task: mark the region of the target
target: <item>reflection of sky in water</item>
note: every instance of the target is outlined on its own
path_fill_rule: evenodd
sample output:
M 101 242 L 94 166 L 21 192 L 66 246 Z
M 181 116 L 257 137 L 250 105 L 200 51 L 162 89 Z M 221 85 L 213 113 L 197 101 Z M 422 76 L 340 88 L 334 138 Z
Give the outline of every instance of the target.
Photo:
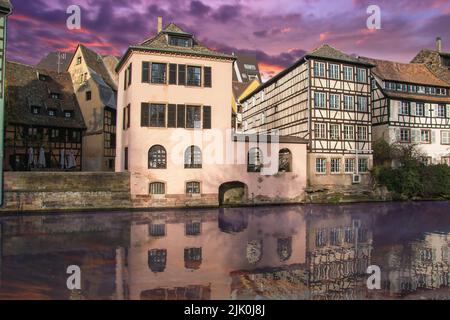
M 90 214 L 1 217 L 1 269 L 0 298 L 52 299 L 334 299 L 448 298 L 450 223 L 448 216 L 450 203 L 437 203 L 389 204 L 365 204 L 335 207 L 331 206 L 310 206 L 207 210 L 166 211 L 158 213 L 134 213 Z M 367 291 L 365 271 L 369 265 L 380 265 L 382 272 L 382 291 Z M 81 292 L 70 292 L 66 287 L 68 265 L 79 265 L 82 271 Z

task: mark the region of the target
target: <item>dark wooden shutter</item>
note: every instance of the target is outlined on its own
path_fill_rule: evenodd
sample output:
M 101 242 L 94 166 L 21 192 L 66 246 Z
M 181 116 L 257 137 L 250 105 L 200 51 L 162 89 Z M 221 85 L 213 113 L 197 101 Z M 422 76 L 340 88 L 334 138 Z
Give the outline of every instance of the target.
M 123 130 L 127 129 L 126 128 L 126 121 L 127 109 L 126 106 L 123 110 Z
M 127 128 L 130 128 L 130 111 L 131 107 L 130 103 L 127 107 Z
M 212 87 L 212 72 L 211 67 L 204 67 L 204 87 Z
M 183 105 L 177 105 L 177 128 L 185 128 L 185 106 Z
M 124 152 L 124 170 L 128 170 L 128 147 L 125 147 Z
M 177 65 L 175 64 L 169 64 L 169 84 L 177 85 Z
M 141 106 L 141 125 L 142 127 L 146 127 L 149 126 L 149 103 L 142 103 Z
M 168 120 L 167 124 L 168 128 L 176 128 L 176 121 L 177 123 L 176 114 L 176 105 L 172 104 L 169 104 L 168 107 Z
M 186 85 L 186 65 L 178 65 L 178 85 Z
M 209 106 L 203 106 L 203 129 L 211 129 L 211 107 Z
M 128 82 L 128 86 L 130 86 L 132 82 L 132 65 L 131 62 L 128 68 L 129 68 Z
M 124 76 L 124 90 L 128 89 L 127 88 L 127 79 L 128 69 L 125 69 Z
M 148 62 L 142 62 L 142 83 L 149 83 L 150 81 L 150 63 Z

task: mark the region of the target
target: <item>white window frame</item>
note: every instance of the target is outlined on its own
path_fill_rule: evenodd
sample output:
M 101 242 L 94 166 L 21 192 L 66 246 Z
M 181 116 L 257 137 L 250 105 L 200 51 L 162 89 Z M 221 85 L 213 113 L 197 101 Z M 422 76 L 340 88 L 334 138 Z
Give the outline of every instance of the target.
M 357 135 L 358 141 L 367 141 L 368 139 L 368 127 L 366 126 L 358 126 L 357 129 L 358 127 Z
M 338 64 L 334 64 L 330 63 L 329 66 L 329 77 L 330 79 L 339 80 L 340 78 L 340 65 Z
M 314 126 L 314 135 L 315 139 L 325 139 L 327 138 L 326 131 L 326 124 L 324 123 L 315 123 Z
M 354 96 L 348 95 L 344 95 L 344 110 L 349 111 L 354 111 L 355 109 L 354 100 Z
M 346 158 L 345 161 L 345 173 L 347 174 L 351 174 L 355 173 L 355 169 L 356 159 L 354 158 Z
M 325 63 L 323 62 L 315 61 L 314 64 L 314 76 L 316 77 L 320 77 L 324 78 L 325 76 Z
M 336 110 L 340 109 L 340 95 L 338 94 L 330 94 L 330 96 L 329 105 L 330 109 Z
M 441 131 L 441 144 L 444 145 L 450 145 L 450 131 Z
M 367 83 L 367 70 L 363 68 L 357 68 L 357 77 L 356 82 L 361 83 Z M 362 76 L 363 74 L 363 78 Z
M 344 125 L 344 140 L 351 141 L 353 141 L 355 137 L 355 127 L 352 125 Z
M 330 164 L 330 168 L 331 174 L 340 174 L 341 172 L 341 159 L 339 158 L 332 158 Z
M 340 140 L 340 125 L 338 124 L 330 124 L 330 139 L 333 140 Z
M 365 96 L 357 96 L 357 111 L 362 112 L 368 112 L 368 98 Z M 364 107 L 365 108 L 361 108 L 362 104 Z M 364 103 L 361 103 L 361 101 L 364 101 Z
M 315 171 L 316 169 L 316 174 L 326 174 L 327 172 L 327 159 L 325 158 L 316 158 L 316 166 Z
M 353 76 L 354 78 L 353 72 L 354 74 L 354 68 L 350 66 L 344 66 L 343 69 L 343 80 L 346 81 L 353 81 Z
M 323 109 L 326 108 L 326 93 L 322 92 L 314 92 L 314 107 L 317 108 Z M 320 105 L 318 104 L 320 101 Z

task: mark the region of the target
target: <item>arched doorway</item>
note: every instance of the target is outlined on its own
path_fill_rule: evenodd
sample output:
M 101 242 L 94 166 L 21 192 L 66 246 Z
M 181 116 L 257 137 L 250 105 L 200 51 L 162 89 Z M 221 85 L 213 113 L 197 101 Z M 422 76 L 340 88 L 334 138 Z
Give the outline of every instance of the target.
M 246 184 L 238 181 L 223 183 L 219 188 L 219 206 L 228 205 L 233 205 L 242 204 L 247 202 L 248 194 L 248 189 Z

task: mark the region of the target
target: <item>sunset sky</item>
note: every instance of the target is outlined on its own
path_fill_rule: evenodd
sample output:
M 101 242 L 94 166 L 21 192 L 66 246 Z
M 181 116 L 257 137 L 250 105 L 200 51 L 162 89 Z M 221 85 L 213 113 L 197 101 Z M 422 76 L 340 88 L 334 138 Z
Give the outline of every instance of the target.
M 8 31 L 8 59 L 31 64 L 35 64 L 50 51 L 57 50 L 69 51 L 74 49 L 78 43 L 82 43 L 102 54 L 122 55 L 129 45 L 138 43 L 156 33 L 157 16 L 162 16 L 164 23 L 174 22 L 187 31 L 193 33 L 199 41 L 212 48 L 225 52 L 255 52 L 266 79 L 291 64 L 305 53 L 325 43 L 351 54 L 356 54 L 378 58 L 407 62 L 422 48 L 434 48 L 436 35 L 442 37 L 444 50 L 450 51 L 450 1 L 442 0 L 344 0 L 340 1 L 318 0 L 244 0 L 130 0 L 12 0 L 14 8 Z M 66 27 L 67 7 L 77 3 L 82 9 L 81 30 L 70 31 Z M 369 31 L 366 26 L 368 15 L 365 11 L 369 5 L 377 5 L 381 8 L 382 20 L 382 30 Z

